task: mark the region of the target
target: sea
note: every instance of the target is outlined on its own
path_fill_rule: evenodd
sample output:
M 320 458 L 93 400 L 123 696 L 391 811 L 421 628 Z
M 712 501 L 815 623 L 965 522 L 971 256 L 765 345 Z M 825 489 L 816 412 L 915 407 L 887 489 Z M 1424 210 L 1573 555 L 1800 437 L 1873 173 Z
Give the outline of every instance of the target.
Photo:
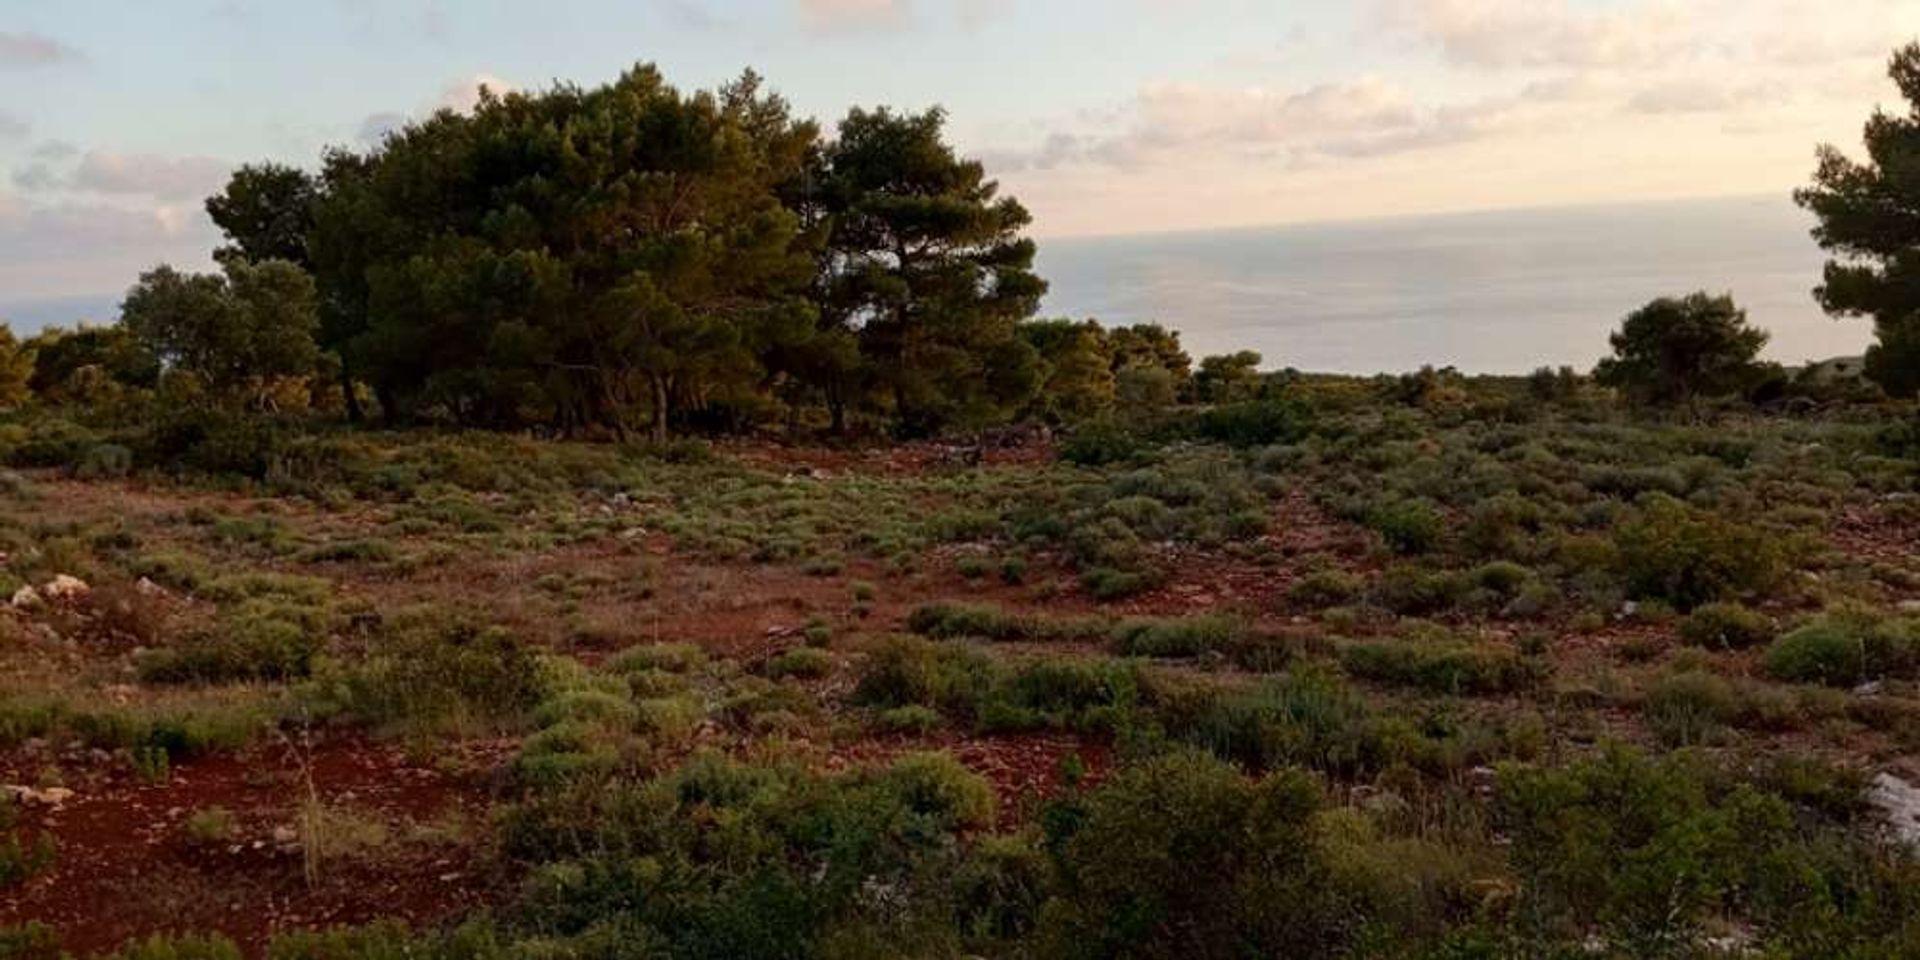
M 1731 294 L 1772 337 L 1764 356 L 1788 364 L 1860 354 L 1872 338 L 1868 321 L 1826 317 L 1812 298 L 1825 258 L 1809 236 L 1812 219 L 1783 195 L 1637 204 L 1486 212 L 1273 227 L 1084 238 L 1041 238 L 1037 267 L 1051 285 L 1042 313 L 1119 324 L 1158 322 L 1177 330 L 1195 357 L 1252 348 L 1263 356 L 1263 367 L 1366 374 L 1450 365 L 1469 373 L 1523 373 L 1544 365 L 1590 368 L 1608 350 L 1607 336 L 1628 312 L 1656 297 L 1700 291 Z M 0 314 L 20 333 L 83 320 L 112 320 L 124 285 L 111 284 L 98 295 L 9 303 L 0 295 Z
M 1772 338 L 1763 356 L 1787 364 L 1860 354 L 1873 337 L 1868 320 L 1829 318 L 1812 298 L 1826 258 L 1811 238 L 1812 218 L 1784 195 L 1617 205 L 1485 212 L 1230 230 L 1040 240 L 1037 269 L 1051 284 L 1042 313 L 1119 324 L 1156 321 L 1178 331 L 1193 356 L 1252 349 L 1262 354 L 1264 367 L 1364 374 L 1407 371 L 1429 364 L 1474 373 L 1523 373 L 1544 365 L 1589 368 L 1608 351 L 1607 335 L 1634 309 L 1658 297 L 1694 292 L 1729 293 Z

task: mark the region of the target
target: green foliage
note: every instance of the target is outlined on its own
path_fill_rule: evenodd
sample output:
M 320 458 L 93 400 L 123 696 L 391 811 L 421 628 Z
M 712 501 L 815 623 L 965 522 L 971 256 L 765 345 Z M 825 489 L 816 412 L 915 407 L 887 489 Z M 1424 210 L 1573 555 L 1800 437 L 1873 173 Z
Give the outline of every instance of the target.
M 350 662 L 328 662 L 315 676 L 308 695 L 321 711 L 377 727 L 395 727 L 416 732 L 494 730 L 513 726 L 547 693 L 546 679 L 533 651 L 505 630 L 484 627 L 430 610 L 409 611 L 382 626 L 360 658 Z
M 1614 356 L 1601 361 L 1594 374 L 1597 382 L 1623 390 L 1638 401 L 1651 404 L 1690 404 L 1699 398 L 1734 393 L 1745 387 L 1753 376 L 1754 360 L 1768 339 L 1767 332 L 1748 326 L 1745 311 L 1736 306 L 1730 296 L 1713 297 L 1701 291 L 1682 298 L 1661 298 L 1631 313 L 1611 339 Z
M 122 321 L 130 334 L 172 371 L 192 377 L 223 400 L 257 409 L 271 407 L 270 379 L 304 376 L 313 370 L 318 355 L 314 337 L 319 322 L 313 279 L 296 264 L 275 260 L 256 264 L 230 259 L 223 275 L 186 275 L 163 266 L 142 275 L 122 306 Z
M 1622 575 L 1631 596 L 1665 601 L 1684 611 L 1710 602 L 1730 600 L 1767 588 L 1779 580 L 1784 562 L 1776 538 L 1747 524 L 1731 522 L 1715 514 L 1699 511 L 1663 494 L 1651 494 L 1641 499 L 1636 516 L 1617 527 L 1614 538 L 1618 549 Z
M 1201 755 L 1177 752 L 1124 770 L 1085 802 L 1079 825 L 1061 844 L 1057 858 L 1065 894 L 1045 912 L 1042 935 L 1048 955 L 1070 957 L 1332 956 L 1351 944 L 1352 930 L 1311 839 L 1311 820 L 1323 802 L 1318 788 L 1302 774 L 1284 773 L 1251 782 L 1231 767 Z
M 1592 936 L 1606 950 L 1637 957 L 1694 956 L 1702 927 L 1712 916 L 1748 923 L 1756 930 L 1762 949 L 1777 944 L 1787 956 L 1823 956 L 1847 942 L 1846 956 L 1894 955 L 1913 944 L 1911 926 L 1897 917 L 1913 903 L 1914 894 L 1897 886 L 1916 869 L 1911 861 L 1889 863 L 1848 836 L 1845 826 L 1802 820 L 1782 798 L 1748 785 L 1733 785 L 1685 755 L 1652 760 L 1618 748 L 1558 770 L 1503 766 L 1498 783 L 1499 825 L 1512 842 L 1511 860 L 1521 885 L 1517 931 L 1537 949 Z M 1845 857 L 1860 857 L 1858 869 L 1834 869 Z
M 1247 631 L 1245 625 L 1235 618 L 1223 616 L 1200 616 L 1172 619 L 1135 619 L 1122 622 L 1113 629 L 1110 642 L 1116 653 L 1128 656 L 1163 657 L 1195 657 L 1203 654 L 1227 651 L 1244 641 Z
M 1456 695 L 1487 695 L 1511 693 L 1531 687 L 1539 678 L 1537 667 L 1514 652 L 1440 639 L 1370 641 L 1351 644 L 1341 650 L 1341 664 L 1351 675 L 1379 682 L 1414 687 L 1437 693 Z
M 1377 505 L 1368 511 L 1365 518 L 1366 525 L 1378 532 L 1395 554 L 1409 555 L 1426 553 L 1438 545 L 1447 526 L 1445 517 L 1430 502 L 1416 499 L 1393 501 Z
M 180 936 L 155 935 L 145 939 L 129 942 L 115 951 L 99 954 L 100 960 L 241 960 L 241 953 L 232 942 L 223 937 L 186 935 Z
M 1865 316 L 1873 319 L 1878 339 L 1866 356 L 1867 375 L 1893 396 L 1910 397 L 1920 391 L 1920 302 L 1913 285 L 1912 229 L 1905 216 L 1891 212 L 1909 210 L 1920 191 L 1910 174 L 1920 152 L 1920 43 L 1911 43 L 1894 52 L 1888 71 L 1910 108 L 1906 111 L 1877 111 L 1865 127 L 1866 162 L 1854 161 L 1832 145 L 1821 145 L 1812 185 L 1795 193 L 1795 200 L 1818 218 L 1814 238 L 1836 258 L 1826 265 L 1824 281 L 1815 294 L 1825 309 L 1836 316 Z
M 769 660 L 765 669 L 767 676 L 777 679 L 786 677 L 817 678 L 831 674 L 838 664 L 833 655 L 827 651 L 811 647 L 799 647 L 785 651 Z
M 1718 675 L 1702 671 L 1688 671 L 1661 678 L 1647 694 L 1645 713 L 1649 723 L 1661 740 L 1670 746 L 1690 746 L 1708 743 L 1722 726 L 1733 720 L 1739 708 L 1737 696 L 1730 684 Z
M 1781 636 L 1767 649 L 1764 662 L 1768 673 L 1778 679 L 1793 682 L 1848 686 L 1887 676 L 1910 676 L 1920 673 L 1920 624 L 1910 619 L 1881 617 L 1859 612 L 1827 613 Z
M 1039 659 L 1011 665 L 966 647 L 894 638 L 874 649 L 862 666 L 853 697 L 856 703 L 887 710 L 914 705 L 934 709 L 983 730 L 1074 729 L 1114 729 L 1136 702 L 1139 680 L 1137 668 L 1121 662 Z
M 326 641 L 329 615 L 324 605 L 307 602 L 304 598 L 271 593 L 260 596 L 248 596 L 222 606 L 212 631 L 190 636 L 173 646 L 147 652 L 139 661 L 141 679 L 153 683 L 220 683 L 250 680 L 283 680 L 307 676 Z
M 1736 650 L 1767 644 L 1774 638 L 1775 629 L 1771 620 L 1763 614 L 1736 603 L 1712 603 L 1696 607 L 1680 625 L 1680 637 L 1692 645 L 1721 650 Z

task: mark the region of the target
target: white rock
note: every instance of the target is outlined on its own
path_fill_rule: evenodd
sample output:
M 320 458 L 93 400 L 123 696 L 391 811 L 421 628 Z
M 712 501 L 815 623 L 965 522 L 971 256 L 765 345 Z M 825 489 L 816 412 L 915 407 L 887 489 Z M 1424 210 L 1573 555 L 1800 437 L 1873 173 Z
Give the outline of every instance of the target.
M 135 586 L 136 591 L 141 595 L 153 598 L 162 598 L 171 596 L 171 592 L 165 588 L 155 583 L 147 577 L 142 577 L 137 582 Z
M 40 594 L 48 600 L 70 600 L 84 595 L 91 591 L 86 582 L 66 574 L 55 575 L 50 582 L 40 588 Z
M 37 590 L 31 586 L 22 586 L 11 596 L 10 603 L 14 608 L 22 608 L 37 605 L 41 602 L 41 597 Z
M 1867 794 L 1868 803 L 1881 812 L 1896 838 L 1901 842 L 1920 852 L 1920 788 L 1884 771 L 1875 778 Z

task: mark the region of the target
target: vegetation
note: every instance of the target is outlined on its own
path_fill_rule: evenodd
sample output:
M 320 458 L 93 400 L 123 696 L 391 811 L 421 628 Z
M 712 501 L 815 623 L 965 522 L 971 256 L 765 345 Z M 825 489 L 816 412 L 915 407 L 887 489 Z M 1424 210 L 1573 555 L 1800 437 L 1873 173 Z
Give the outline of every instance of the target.
M 1755 360 L 1763 339 L 1728 297 L 1662 299 L 1628 316 L 1599 370 L 1474 377 L 1443 368 L 1375 378 L 1263 371 L 1257 354 L 1190 358 L 1167 327 L 1031 318 L 1041 291 L 1024 209 L 943 140 L 943 114 L 855 110 L 829 139 L 749 76 L 714 92 L 683 93 L 643 66 L 607 87 L 486 96 L 471 114 L 440 113 L 314 171 L 245 167 L 208 206 L 226 236 L 214 277 L 156 269 L 131 291 L 123 324 L 0 341 L 0 767 L 0 956 L 228 957 L 838 957 L 1899 957 L 1920 952 L 1920 860 L 1891 834 L 1875 776 L 1904 777 L 1920 755 L 1920 472 L 1912 401 L 1790 377 Z

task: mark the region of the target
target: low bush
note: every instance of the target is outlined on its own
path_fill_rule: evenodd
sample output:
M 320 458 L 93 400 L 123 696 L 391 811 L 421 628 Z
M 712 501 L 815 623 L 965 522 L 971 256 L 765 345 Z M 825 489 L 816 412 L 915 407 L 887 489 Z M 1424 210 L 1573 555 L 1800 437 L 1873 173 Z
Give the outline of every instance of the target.
M 1731 600 L 1764 589 L 1779 581 L 1784 562 L 1774 537 L 1759 529 L 1698 510 L 1661 493 L 1642 498 L 1636 516 L 1618 528 L 1615 536 L 1622 576 L 1631 597 L 1665 601 L 1683 612 L 1714 601 Z
M 1442 640 L 1386 640 L 1352 643 L 1341 650 L 1341 664 L 1348 673 L 1371 681 L 1418 688 L 1447 695 L 1487 695 L 1511 693 L 1530 687 L 1539 680 L 1539 668 L 1514 652 Z
M 1765 669 L 1775 678 L 1791 682 L 1847 686 L 1889 676 L 1910 676 L 1920 669 L 1920 621 L 1884 617 L 1858 612 L 1827 613 L 1781 636 L 1766 650 Z
M 1680 637 L 1691 645 L 1719 650 L 1737 650 L 1766 644 L 1772 640 L 1775 632 L 1773 622 L 1764 615 L 1737 603 L 1711 603 L 1695 608 L 1679 626 Z
M 798 647 L 783 652 L 770 659 L 765 666 L 766 676 L 776 679 L 789 677 L 816 678 L 827 676 L 833 672 L 837 664 L 833 655 L 826 650 L 810 647 Z
M 1738 696 L 1730 683 L 1722 677 L 1702 671 L 1688 671 L 1667 676 L 1658 681 L 1648 693 L 1644 706 L 1644 713 L 1650 726 L 1665 744 L 1677 747 L 1709 743 L 1720 729 L 1735 718 L 1740 708 Z
M 506 631 L 482 626 L 430 609 L 405 612 L 379 628 L 360 660 L 328 664 L 316 673 L 307 695 L 325 713 L 377 727 L 394 727 L 413 732 L 496 730 L 514 726 L 546 693 L 549 685 L 533 651 Z
M 1379 534 L 1393 552 L 1403 555 L 1423 554 L 1435 549 L 1439 544 L 1446 530 L 1446 519 L 1432 502 L 1420 499 L 1386 501 L 1367 510 L 1363 518 L 1364 524 Z
M 1127 620 L 1113 628 L 1110 642 L 1115 652 L 1120 655 L 1169 658 L 1192 657 L 1225 651 L 1238 645 L 1248 633 L 1242 621 L 1226 616 L 1210 615 L 1195 617 Z

